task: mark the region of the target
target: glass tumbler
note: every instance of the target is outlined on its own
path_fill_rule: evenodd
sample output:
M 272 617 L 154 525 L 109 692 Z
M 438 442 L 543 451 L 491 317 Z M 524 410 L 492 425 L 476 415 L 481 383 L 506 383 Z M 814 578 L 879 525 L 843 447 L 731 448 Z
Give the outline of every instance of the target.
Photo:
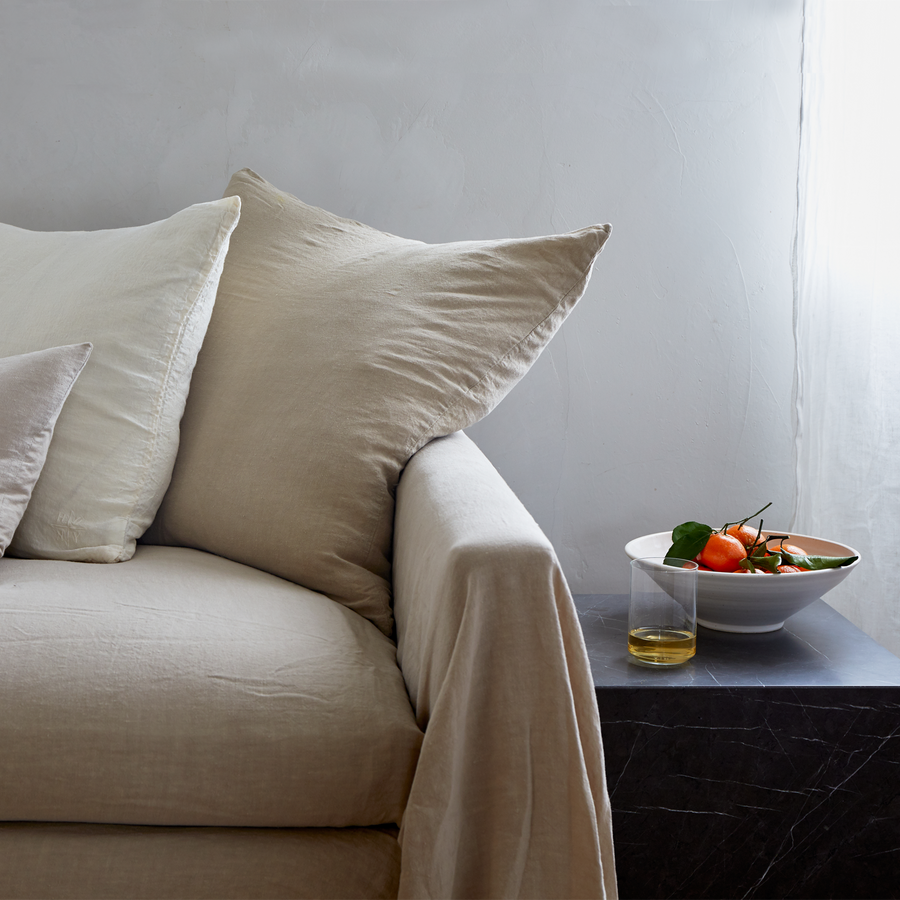
M 631 587 L 628 626 L 628 649 L 635 661 L 641 664 L 658 667 L 675 666 L 687 662 L 696 653 L 696 603 L 698 566 L 696 562 L 669 557 L 638 558 L 631 562 Z

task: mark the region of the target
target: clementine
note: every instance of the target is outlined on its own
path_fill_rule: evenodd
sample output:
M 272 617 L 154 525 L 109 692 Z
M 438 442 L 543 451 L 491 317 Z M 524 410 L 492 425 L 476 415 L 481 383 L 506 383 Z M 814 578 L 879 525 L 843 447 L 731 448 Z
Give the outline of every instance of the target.
M 723 572 L 734 572 L 738 567 L 741 560 L 747 557 L 746 549 L 739 539 L 731 535 L 715 532 L 709 538 L 700 555 L 700 562 L 714 571 Z
M 736 524 L 730 526 L 725 533 L 731 536 L 737 538 L 746 549 L 750 549 L 759 538 L 759 530 L 745 524 L 741 525 Z
M 773 552 L 777 552 L 780 550 L 793 555 L 800 555 L 804 556 L 808 555 L 806 551 L 800 547 L 791 543 L 784 541 L 779 542 L 771 539 L 767 544 L 767 549 Z M 768 546 L 770 542 L 772 546 Z

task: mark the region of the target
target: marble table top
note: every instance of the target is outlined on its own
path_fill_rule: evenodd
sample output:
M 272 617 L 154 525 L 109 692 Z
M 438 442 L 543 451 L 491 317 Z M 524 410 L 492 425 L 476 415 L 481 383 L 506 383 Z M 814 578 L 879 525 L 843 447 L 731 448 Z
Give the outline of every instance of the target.
M 655 669 L 633 663 L 626 646 L 628 595 L 575 595 L 575 602 L 587 646 L 596 687 L 671 687 L 694 686 L 722 687 L 833 686 L 900 686 L 900 660 L 820 599 L 791 617 L 780 631 L 760 634 L 736 634 L 714 631 L 699 625 L 696 656 L 684 665 L 669 669 Z

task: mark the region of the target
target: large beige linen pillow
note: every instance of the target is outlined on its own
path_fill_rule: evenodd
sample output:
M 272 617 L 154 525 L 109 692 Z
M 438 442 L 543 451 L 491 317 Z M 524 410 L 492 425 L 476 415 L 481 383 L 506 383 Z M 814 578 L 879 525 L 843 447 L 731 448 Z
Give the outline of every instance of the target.
M 45 462 L 57 418 L 76 380 L 82 371 L 91 353 L 91 343 L 63 346 L 0 359 L 0 558 L 4 554 L 26 509 Z
M 242 213 L 222 275 L 216 308 L 197 365 L 182 427 L 182 440 L 171 484 L 147 540 L 201 548 L 265 570 L 323 593 L 366 616 L 390 635 L 392 628 L 389 585 L 394 493 L 402 468 L 412 454 L 431 439 L 464 428 L 488 413 L 529 368 L 585 289 L 594 260 L 611 231 L 606 224 L 559 236 L 430 245 L 384 233 L 307 205 L 246 169 L 234 175 L 225 195 L 241 197 Z
M 230 235 L 239 217 L 240 200 L 236 197 L 188 207 L 163 221 L 137 227 L 89 232 L 34 232 L 0 224 L 0 356 L 20 354 L 55 345 L 89 342 L 94 346 L 91 360 L 61 412 L 44 467 L 8 552 L 15 556 L 114 563 L 131 557 L 136 541 L 152 520 L 165 491 L 177 450 L 180 421 L 195 361 L 208 324 Z

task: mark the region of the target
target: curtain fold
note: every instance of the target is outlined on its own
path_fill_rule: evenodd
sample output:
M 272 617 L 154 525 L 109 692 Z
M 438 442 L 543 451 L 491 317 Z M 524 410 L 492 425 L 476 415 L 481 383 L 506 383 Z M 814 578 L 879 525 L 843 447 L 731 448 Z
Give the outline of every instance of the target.
M 853 575 L 824 599 L 893 653 L 900 655 L 900 309 L 900 167 L 897 160 L 900 59 L 895 42 L 900 29 L 900 4 L 893 0 L 806 0 L 804 7 L 803 89 L 796 259 L 796 303 L 797 383 L 796 387 L 797 481 L 796 531 L 840 540 L 859 550 L 863 563 Z

